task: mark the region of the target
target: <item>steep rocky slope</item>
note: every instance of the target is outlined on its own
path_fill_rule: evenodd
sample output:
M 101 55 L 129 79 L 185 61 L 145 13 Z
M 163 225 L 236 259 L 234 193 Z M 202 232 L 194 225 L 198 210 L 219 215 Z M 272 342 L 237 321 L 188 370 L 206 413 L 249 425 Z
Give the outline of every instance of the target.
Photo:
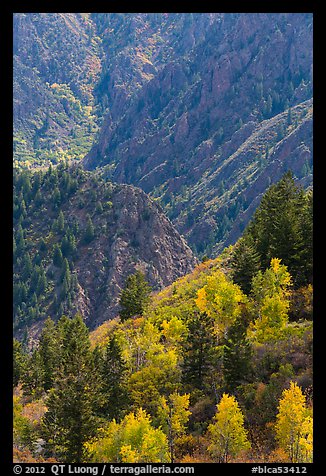
M 126 277 L 137 269 L 142 271 L 154 289 L 160 289 L 191 270 L 196 262 L 189 247 L 164 214 L 160 207 L 139 189 L 131 186 L 113 186 L 111 199 L 113 207 L 107 217 L 99 217 L 94 223 L 96 227 L 106 227 L 106 231 L 91 246 L 86 248 L 75 265 L 78 278 L 82 288 L 87 290 L 89 298 L 87 305 L 87 314 L 91 316 L 92 321 L 89 326 L 95 327 L 109 317 L 113 317 L 117 312 L 118 296 L 124 284 Z M 99 291 L 105 295 L 99 300 Z
M 89 14 L 69 13 L 33 14 L 15 14 L 14 23 L 14 156 L 18 165 L 33 167 L 59 161 L 63 158 L 80 159 L 87 153 L 84 163 L 87 170 L 105 166 L 105 175 L 114 181 L 136 185 L 160 200 L 165 211 L 176 227 L 187 239 L 196 253 L 213 255 L 236 238 L 247 223 L 267 186 L 278 179 L 283 171 L 292 168 L 297 179 L 306 186 L 312 185 L 312 14 L 233 13 L 157 13 L 93 13 Z
M 17 166 L 34 167 L 68 158 L 73 160 L 82 158 L 90 148 L 104 115 L 108 114 L 113 120 L 126 109 L 133 94 L 157 74 L 162 65 L 181 55 L 201 39 L 206 28 L 211 21 L 211 14 L 197 16 L 196 23 L 186 14 L 56 13 L 16 13 L 14 17 L 14 156 Z
M 244 212 L 253 201 L 243 204 L 248 187 L 262 189 L 256 182 L 267 185 L 278 178 L 280 170 L 291 168 L 305 184 L 311 183 L 312 149 L 311 105 L 312 89 L 312 17 L 308 14 L 213 14 L 198 43 L 190 44 L 178 58 L 169 62 L 131 98 L 127 108 L 118 116 L 108 115 L 103 125 L 98 142 L 87 155 L 84 162 L 86 167 L 91 169 L 108 164 L 107 173 L 115 181 L 136 184 L 161 199 L 170 217 L 198 252 L 212 252 L 212 246 L 217 240 L 219 249 L 229 241 L 229 235 L 240 212 Z M 305 152 L 305 161 L 295 153 L 302 141 Z M 245 162 L 253 162 L 253 149 L 256 149 L 256 166 L 247 167 Z M 228 182 L 237 182 L 238 190 L 228 191 Z M 282 155 L 281 150 L 281 140 L 287 144 L 287 153 Z M 248 141 L 255 145 L 248 150 Z M 198 21 L 195 15 L 191 21 Z M 177 31 L 182 38 L 183 31 Z
M 192 270 L 196 262 L 191 250 L 162 211 L 160 206 L 139 189 L 128 185 L 115 185 L 104 180 L 97 174 L 84 172 L 80 168 L 70 169 L 61 167 L 46 172 L 15 174 L 14 216 L 14 322 L 16 331 L 20 333 L 27 328 L 40 328 L 40 323 L 48 316 L 58 319 L 62 313 L 80 311 L 91 329 L 118 313 L 118 297 L 127 276 L 138 269 L 143 272 L 153 289 L 159 289 Z
M 102 65 L 101 76 L 95 89 L 95 93 L 98 103 L 107 109 L 108 117 L 113 121 L 120 117 L 128 107 L 135 93 L 158 74 L 164 65 L 185 55 L 197 44 L 204 39 L 206 30 L 213 21 L 215 14 L 205 14 L 207 15 L 180 13 L 176 14 L 170 13 L 157 14 L 99 13 L 92 13 L 90 17 L 101 41 L 102 55 Z

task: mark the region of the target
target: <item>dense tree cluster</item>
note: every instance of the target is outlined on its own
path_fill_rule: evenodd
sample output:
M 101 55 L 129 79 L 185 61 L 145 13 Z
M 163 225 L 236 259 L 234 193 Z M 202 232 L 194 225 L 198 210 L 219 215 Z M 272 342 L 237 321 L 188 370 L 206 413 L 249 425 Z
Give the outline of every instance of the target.
M 307 321 L 290 322 L 288 317 L 291 276 L 279 258 L 274 258 L 265 272 L 259 271 L 254 277 L 252 294 L 247 297 L 223 270 L 223 259 L 201 263 L 194 272 L 152 297 L 141 315 L 137 312 L 130 317 L 118 318 L 90 333 L 80 315 L 70 318 L 63 316 L 56 325 L 50 318 L 46 322 L 37 346 L 30 353 L 18 342 L 14 341 L 14 386 L 18 388 L 15 444 L 20 451 L 25 448 L 32 452 L 37 437 L 43 440 L 42 457 L 69 462 L 93 461 L 138 462 L 212 461 L 221 462 L 254 460 L 269 452 L 275 460 L 282 454 L 282 461 L 303 462 L 312 460 L 311 371 L 311 323 Z M 36 424 L 19 416 L 31 403 L 45 406 Z M 275 424 L 275 431 L 271 431 L 271 423 Z
M 43 320 L 48 316 L 61 315 L 66 312 L 76 311 L 75 302 L 79 286 L 75 265 L 89 245 L 99 233 L 95 223 L 98 203 L 105 201 L 101 195 L 105 194 L 105 199 L 110 198 L 109 189 L 101 177 L 93 176 L 90 191 L 85 185 L 90 178 L 80 167 L 70 167 L 63 162 L 56 167 L 50 167 L 45 171 L 41 170 L 36 172 L 14 170 L 13 217 L 14 226 L 13 241 L 13 252 L 14 278 L 13 282 L 14 328 L 22 332 L 34 322 Z M 71 208 L 77 208 L 81 210 L 80 214 L 72 213 Z M 76 204 L 71 207 L 72 199 Z
M 277 257 L 287 266 L 296 287 L 304 286 L 312 282 L 313 258 L 313 198 L 312 191 L 305 192 L 303 188 L 297 185 L 290 171 L 284 175 L 280 181 L 273 185 L 266 191 L 254 216 L 235 248 L 233 259 L 233 280 L 240 285 L 244 291 L 248 293 L 251 287 L 251 280 L 258 270 L 267 268 L 272 258 Z
M 306 236 L 294 218 L 297 201 L 303 206 L 300 220 L 308 220 L 310 196 L 297 188 L 288 174 L 268 192 L 269 201 L 264 198 L 252 224 L 236 246 L 226 249 L 216 260 L 205 259 L 192 272 L 154 295 L 140 270 L 129 276 L 120 295 L 120 315 L 90 333 L 81 315 L 68 306 L 66 314 L 62 313 L 62 302 L 66 303 L 76 284 L 72 267 L 78 248 L 76 243 L 86 246 L 97 232 L 90 215 L 85 215 L 84 228 L 67 216 L 52 203 L 48 211 L 54 220 L 49 225 L 47 239 L 33 241 L 25 233 L 31 194 L 38 193 L 41 211 L 48 193 L 54 194 L 55 183 L 63 201 L 70 195 L 71 180 L 82 181 L 83 175 L 77 170 L 69 180 L 63 167 L 58 170 L 35 174 L 32 179 L 28 174 L 20 174 L 14 179 L 17 194 L 15 224 L 15 294 L 16 316 L 28 315 L 25 309 L 45 309 L 44 304 L 55 286 L 62 297 L 57 309 L 58 320 L 46 319 L 37 343 L 28 346 L 26 342 L 14 340 L 13 350 L 14 420 L 14 441 L 16 458 L 41 461 L 86 462 L 196 462 L 277 461 L 298 463 L 312 461 L 312 341 L 311 302 L 312 284 L 309 280 L 309 253 L 302 248 Z M 277 221 L 271 229 L 267 216 L 277 217 L 279 194 L 284 197 L 285 190 L 287 194 L 287 229 L 293 231 L 293 240 L 287 249 Z M 20 210 L 20 199 L 25 204 Z

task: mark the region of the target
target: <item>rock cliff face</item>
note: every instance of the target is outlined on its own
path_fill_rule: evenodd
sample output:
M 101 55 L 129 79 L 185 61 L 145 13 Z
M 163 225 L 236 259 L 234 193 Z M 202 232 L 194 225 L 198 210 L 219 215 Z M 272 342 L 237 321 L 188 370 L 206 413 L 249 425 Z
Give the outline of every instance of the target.
M 81 289 L 80 299 L 81 309 L 86 317 L 90 315 L 88 324 L 92 328 L 96 327 L 106 320 L 115 316 L 118 311 L 118 298 L 127 276 L 137 269 L 142 271 L 155 291 L 160 289 L 192 270 L 196 262 L 191 250 L 158 205 L 141 190 L 131 186 L 113 186 L 112 193 L 112 211 L 105 219 L 107 227 L 105 233 L 101 233 L 97 240 L 85 249 L 76 263 L 75 267 Z M 94 223 L 99 230 L 104 224 L 103 218 L 99 217 Z M 83 299 L 87 291 L 87 298 Z
M 156 76 L 160 69 L 173 60 L 178 60 L 192 50 L 194 46 L 204 39 L 206 30 L 214 20 L 215 14 L 197 15 L 180 13 L 146 14 L 92 13 L 90 18 L 101 41 L 102 61 L 102 71 L 100 80 L 95 91 L 99 103 L 107 105 L 108 117 L 114 121 L 126 111 L 135 93 Z
M 252 205 L 248 213 L 244 213 L 253 202 L 246 203 L 252 195 L 246 192 L 248 185 L 258 190 L 257 179 L 266 186 L 278 178 L 280 170 L 293 169 L 298 179 L 311 184 L 312 149 L 311 104 L 312 90 L 312 17 L 308 14 L 211 14 L 198 42 L 188 42 L 179 57 L 161 66 L 149 81 L 134 93 L 120 116 L 107 115 L 97 142 L 85 158 L 85 167 L 90 169 L 110 163 L 110 178 L 121 183 L 132 183 L 160 198 L 175 225 L 199 252 L 212 252 L 213 243 L 218 242 L 217 250 L 236 237 L 234 223 L 242 212 L 242 218 L 251 216 Z M 301 141 L 305 150 L 305 159 L 297 155 Z M 237 183 L 238 187 L 230 190 L 228 184 Z M 179 38 L 183 38 L 184 30 L 178 30 Z

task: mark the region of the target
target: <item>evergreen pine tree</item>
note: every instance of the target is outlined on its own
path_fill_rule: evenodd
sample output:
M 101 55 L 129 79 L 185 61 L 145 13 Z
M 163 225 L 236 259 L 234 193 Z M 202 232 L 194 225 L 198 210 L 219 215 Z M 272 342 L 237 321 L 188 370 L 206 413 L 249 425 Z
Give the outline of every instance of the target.
M 39 296 L 45 292 L 47 285 L 47 281 L 46 276 L 43 269 L 39 275 L 36 288 L 36 294 Z
M 249 294 L 251 289 L 251 282 L 254 275 L 259 271 L 260 267 L 260 259 L 258 254 L 255 248 L 254 243 L 250 235 L 245 238 L 239 239 L 234 248 L 234 252 L 231 263 L 232 270 L 232 274 L 233 282 L 239 285 L 245 294 Z
M 244 235 L 246 239 L 249 234 L 255 244 L 255 247 L 260 257 L 262 268 L 266 270 L 272 258 L 276 257 L 281 259 L 283 264 L 287 265 L 296 285 L 303 284 L 301 277 L 302 269 L 312 266 L 312 233 L 311 226 L 306 227 L 309 229 L 304 238 L 303 225 L 302 221 L 304 216 L 308 223 L 312 224 L 312 207 L 306 208 L 307 199 L 302 188 L 296 185 L 292 174 L 289 170 L 279 182 L 270 187 L 262 198 L 261 203 L 254 215 L 253 219 L 247 228 Z M 306 209 L 307 215 L 303 214 Z M 307 254 L 307 247 L 309 251 Z
M 44 372 L 43 361 L 40 354 L 37 348 L 27 360 L 26 365 L 23 372 L 22 379 L 22 388 L 25 394 L 37 398 L 41 396 L 44 389 Z
M 27 283 L 22 283 L 21 286 L 21 302 L 26 303 L 28 294 L 28 288 L 26 284 Z
M 58 216 L 58 218 L 56 222 L 56 231 L 59 233 L 63 233 L 65 226 L 65 221 L 64 216 L 62 210 L 60 210 L 60 212 Z
M 85 229 L 83 237 L 83 240 L 85 244 L 88 244 L 94 239 L 95 235 L 95 231 L 93 223 L 91 218 L 89 214 L 88 213 L 87 218 L 86 229 Z
M 25 361 L 26 357 L 24 354 L 23 350 L 22 345 L 18 340 L 14 339 L 13 340 L 13 387 L 17 386 L 21 379 L 22 373 L 23 375 Z
M 69 264 L 67 258 L 63 258 L 62 269 L 61 278 L 63 283 L 65 279 L 66 280 L 69 288 L 70 284 L 70 280 L 71 276 Z
M 36 193 L 33 201 L 35 208 L 39 208 L 42 204 L 43 200 L 42 195 L 39 189 Z
M 99 391 L 99 384 L 91 351 L 87 328 L 80 315 L 76 315 L 71 321 L 65 317 L 61 319 L 58 328 L 62 346 L 61 361 L 58 366 L 52 390 L 51 390 L 46 404 L 48 409 L 43 419 L 43 430 L 47 448 L 58 458 L 65 462 L 76 463 L 84 462 L 86 458 L 84 443 L 94 436 L 98 423 L 95 412 L 98 407 Z
M 30 256 L 30 255 L 28 252 L 24 254 L 22 265 L 22 273 L 21 275 L 22 279 L 26 281 L 30 276 L 32 272 L 33 268 L 32 262 Z
M 225 382 L 225 391 L 233 393 L 237 386 L 247 381 L 250 376 L 251 370 L 251 361 L 252 351 L 250 343 L 247 338 L 247 326 L 249 323 L 249 319 L 244 316 L 245 311 L 243 311 L 242 316 L 238 317 L 235 323 L 229 328 L 227 338 L 224 343 L 223 360 L 223 374 Z
M 202 313 L 196 313 L 188 320 L 188 331 L 189 331 L 183 350 L 182 378 L 184 383 L 192 386 L 193 388 L 204 389 L 205 385 L 205 379 L 212 369 L 215 361 L 216 355 L 215 351 L 216 339 L 214 336 L 214 319 L 210 317 L 204 312 Z
M 64 235 L 61 242 L 61 251 L 64 257 L 67 257 L 69 254 L 69 244 L 67 235 Z
M 123 411 L 126 407 L 128 402 L 128 394 L 125 386 L 126 372 L 126 365 L 123 358 L 120 346 L 114 334 L 110 339 L 105 350 L 101 365 L 101 384 L 104 404 L 102 405 L 101 412 L 110 420 L 114 419 L 119 420 Z
M 77 250 L 76 239 L 73 233 L 74 232 L 71 232 L 68 237 L 69 255 L 73 258 L 71 259 L 75 259 L 77 255 Z
M 54 209 L 58 209 L 62 201 L 62 195 L 58 187 L 55 187 L 52 194 L 51 201 L 53 204 Z
M 59 344 L 56 326 L 52 319 L 48 318 L 45 322 L 40 338 L 39 343 L 39 353 L 43 363 L 44 375 L 44 389 L 49 391 L 53 384 L 55 371 L 57 367 L 59 360 Z
M 45 253 L 47 250 L 47 246 L 43 237 L 40 239 L 39 246 L 39 250 L 41 253 Z
M 135 271 L 137 272 L 128 276 L 126 282 L 125 286 L 121 293 L 119 302 L 121 309 L 120 314 L 120 318 L 123 320 L 127 319 L 136 315 L 142 315 L 144 311 L 147 304 L 149 303 L 150 297 L 151 288 L 145 279 L 144 274 L 139 271 Z
M 41 185 L 42 179 L 42 172 L 38 172 L 33 175 L 33 182 L 32 189 L 34 196 L 34 201 L 35 199 L 35 195 L 39 190 Z
M 297 272 L 295 280 L 298 285 L 303 285 L 307 283 L 312 283 L 313 279 L 313 195 L 312 191 L 308 191 L 305 197 L 305 202 L 299 217 L 300 219 L 301 244 L 297 258 L 298 263 L 297 268 Z
M 87 215 L 87 219 L 86 226 L 84 233 L 83 238 L 84 243 L 87 244 L 91 242 L 95 237 L 95 229 L 93 224 L 92 219 L 90 215 Z
M 53 252 L 53 264 L 57 267 L 61 267 L 63 264 L 63 257 L 62 252 L 58 244 L 57 243 L 54 245 Z

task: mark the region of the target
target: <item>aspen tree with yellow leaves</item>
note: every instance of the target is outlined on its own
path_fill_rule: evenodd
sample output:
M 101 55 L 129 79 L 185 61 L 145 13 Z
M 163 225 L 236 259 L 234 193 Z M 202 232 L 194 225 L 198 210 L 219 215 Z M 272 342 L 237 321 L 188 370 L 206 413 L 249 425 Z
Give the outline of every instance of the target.
M 158 409 L 158 418 L 162 428 L 168 438 L 171 462 L 174 462 L 175 439 L 185 433 L 185 426 L 191 413 L 188 409 L 189 405 L 189 394 L 181 395 L 177 393 L 172 393 L 166 399 L 163 395 L 160 399 L 160 405 Z
M 305 398 L 300 387 L 295 382 L 291 382 L 290 388 L 284 390 L 279 405 L 279 411 L 277 415 L 275 428 L 276 432 L 276 438 L 281 448 L 286 452 L 289 457 L 291 462 L 295 463 L 312 462 L 313 454 L 313 420 L 311 415 L 311 411 L 306 404 Z
M 217 271 L 211 276 L 207 276 L 207 284 L 202 288 L 198 290 L 197 295 L 196 304 L 201 312 L 206 312 L 208 316 L 213 317 L 216 323 L 218 334 L 224 337 L 227 332 L 227 329 L 234 323 L 237 317 L 241 315 L 242 305 L 247 303 L 247 298 L 241 290 L 239 286 L 235 284 L 229 279 L 225 275 L 222 271 Z
M 132 412 L 125 416 L 121 423 L 117 423 L 115 419 L 109 423 L 106 429 L 100 428 L 98 438 L 85 444 L 85 448 L 88 453 L 92 462 L 139 463 L 148 462 L 156 463 L 169 462 L 168 444 L 166 436 L 161 429 L 154 428 L 151 424 L 151 417 L 141 407 L 136 413 Z
M 237 401 L 233 395 L 223 394 L 222 398 L 217 406 L 217 411 L 214 417 L 214 423 L 210 424 L 207 432 L 210 443 L 208 447 L 208 451 L 215 460 L 220 463 L 225 463 L 229 462 L 230 458 L 238 455 L 241 451 L 249 449 L 251 446 L 247 436 L 247 432 L 244 426 L 244 417 Z
M 255 302 L 254 306 L 256 311 L 257 317 L 251 328 L 253 331 L 256 339 L 260 342 L 262 342 L 281 337 L 283 331 L 286 325 L 288 320 L 290 289 L 292 282 L 291 276 L 285 265 L 281 264 L 281 260 L 277 258 L 273 258 L 268 269 L 263 274 L 260 270 L 252 280 L 252 291 Z

